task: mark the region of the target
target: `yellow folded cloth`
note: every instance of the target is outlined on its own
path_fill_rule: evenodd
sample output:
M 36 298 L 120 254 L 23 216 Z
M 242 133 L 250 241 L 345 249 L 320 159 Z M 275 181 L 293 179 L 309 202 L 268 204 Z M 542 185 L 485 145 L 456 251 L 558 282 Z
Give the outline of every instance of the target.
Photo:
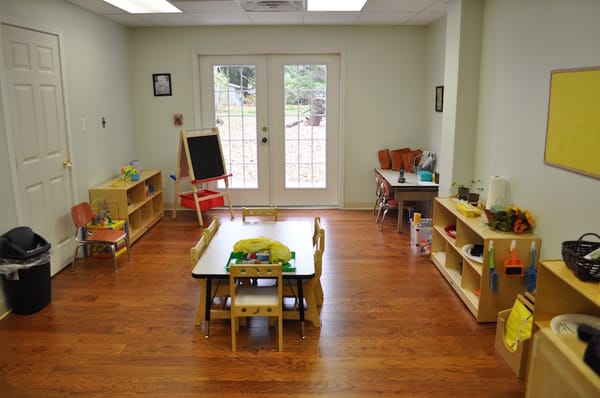
M 291 253 L 288 247 L 280 242 L 266 237 L 259 237 L 257 238 L 242 239 L 235 243 L 234 248 L 234 252 L 255 253 L 266 250 L 269 250 L 270 254 L 270 261 L 275 262 L 288 263 L 291 258 Z
M 506 322 L 505 329 L 504 341 L 509 350 L 516 351 L 518 342 L 530 338 L 532 330 L 532 320 L 533 322 L 532 312 L 518 299 L 516 299 Z

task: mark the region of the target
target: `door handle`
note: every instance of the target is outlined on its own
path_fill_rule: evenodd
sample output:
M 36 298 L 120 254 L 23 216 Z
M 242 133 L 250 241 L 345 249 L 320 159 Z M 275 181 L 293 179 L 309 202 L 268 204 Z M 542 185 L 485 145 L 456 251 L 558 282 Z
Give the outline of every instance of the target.
M 66 168 L 71 168 L 72 166 L 72 162 L 68 160 L 64 160 L 63 163 L 63 168 L 68 169 Z
M 268 138 L 267 137 L 263 137 L 261 141 L 263 142 L 261 143 L 267 143 L 268 142 Z

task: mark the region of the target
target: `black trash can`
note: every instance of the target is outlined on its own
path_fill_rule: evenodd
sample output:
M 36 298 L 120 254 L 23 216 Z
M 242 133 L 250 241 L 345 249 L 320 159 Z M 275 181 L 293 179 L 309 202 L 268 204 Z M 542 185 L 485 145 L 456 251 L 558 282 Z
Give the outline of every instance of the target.
M 15 314 L 32 314 L 40 310 L 50 303 L 51 299 L 50 266 L 50 251 L 51 245 L 43 238 L 28 227 L 17 227 L 0 236 L 0 271 L 3 275 L 4 288 L 9 305 Z

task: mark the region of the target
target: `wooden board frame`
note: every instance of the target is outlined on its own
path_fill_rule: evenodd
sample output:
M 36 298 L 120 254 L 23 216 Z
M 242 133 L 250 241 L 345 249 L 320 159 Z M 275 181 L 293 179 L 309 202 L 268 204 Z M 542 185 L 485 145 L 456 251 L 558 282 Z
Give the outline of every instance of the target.
M 176 209 L 179 195 L 189 194 L 189 192 L 179 192 L 180 183 L 182 179 L 190 179 L 194 201 L 199 223 L 203 226 L 203 219 L 199 202 L 221 197 L 226 198 L 232 220 L 234 216 L 229 191 L 229 179 L 233 174 L 227 173 L 221 146 L 220 137 L 218 128 L 213 128 L 193 130 L 180 130 L 180 136 L 177 165 L 176 170 L 173 208 L 172 217 L 176 218 Z M 216 193 L 200 195 L 204 191 L 203 186 L 209 182 L 223 180 L 225 184 L 225 191 Z
M 549 94 L 548 116 L 544 157 L 544 162 L 549 165 L 600 179 L 600 157 L 597 152 L 600 147 L 600 85 L 600 67 L 555 70 L 551 71 Z

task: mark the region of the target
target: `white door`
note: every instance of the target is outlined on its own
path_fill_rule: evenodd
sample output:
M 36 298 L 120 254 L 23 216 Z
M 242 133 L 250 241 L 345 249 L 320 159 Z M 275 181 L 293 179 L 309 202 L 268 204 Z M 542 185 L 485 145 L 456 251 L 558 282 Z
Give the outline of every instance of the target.
M 280 205 L 339 206 L 339 56 L 335 55 L 255 55 L 251 56 L 201 56 L 199 62 L 202 127 L 219 126 L 224 156 L 229 172 L 233 173 L 231 189 L 232 202 L 238 205 Z
M 72 240 L 74 228 L 70 213 L 73 201 L 66 129 L 59 39 L 57 35 L 10 25 L 2 24 L 3 55 L 7 81 L 9 120 L 9 143 L 16 167 L 16 199 L 20 223 L 30 227 L 52 244 L 51 273 L 55 274 L 72 260 L 74 248 Z

